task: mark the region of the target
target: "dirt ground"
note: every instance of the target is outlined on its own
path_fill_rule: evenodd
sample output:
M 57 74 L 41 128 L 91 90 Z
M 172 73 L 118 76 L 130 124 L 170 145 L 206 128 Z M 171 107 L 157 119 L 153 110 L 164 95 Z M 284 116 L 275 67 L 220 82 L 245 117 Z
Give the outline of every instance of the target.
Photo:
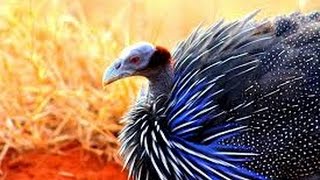
M 113 162 L 104 162 L 101 158 L 94 154 L 84 150 L 78 146 L 71 146 L 62 150 L 62 153 L 50 153 L 46 151 L 32 151 L 21 154 L 10 152 L 1 164 L 1 171 L 0 180 L 70 180 L 123 180 L 127 179 L 126 173 L 122 171 L 121 165 Z

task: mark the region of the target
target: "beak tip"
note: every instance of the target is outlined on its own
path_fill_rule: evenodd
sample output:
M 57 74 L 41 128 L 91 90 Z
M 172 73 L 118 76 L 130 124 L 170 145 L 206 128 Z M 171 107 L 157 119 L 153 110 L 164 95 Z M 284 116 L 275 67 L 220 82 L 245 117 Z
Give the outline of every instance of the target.
M 103 80 L 102 82 L 102 86 L 104 90 L 105 89 L 107 85 L 108 86 L 111 82 L 107 80 Z
M 112 73 L 111 75 L 110 70 L 105 70 L 104 74 L 103 72 L 102 82 L 102 86 L 104 90 L 105 88 L 105 87 L 111 83 L 113 81 L 109 78 L 112 77 Z

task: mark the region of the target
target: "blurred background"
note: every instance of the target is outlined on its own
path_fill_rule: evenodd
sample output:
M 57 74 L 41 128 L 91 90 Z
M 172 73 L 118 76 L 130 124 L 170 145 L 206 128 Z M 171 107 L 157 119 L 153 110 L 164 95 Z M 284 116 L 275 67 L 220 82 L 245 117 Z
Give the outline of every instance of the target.
M 149 41 L 153 43 L 171 48 L 180 40 L 184 39 L 193 28 L 201 23 L 207 25 L 222 19 L 229 21 L 236 20 L 257 9 L 262 9 L 255 19 L 272 19 L 276 16 L 288 14 L 297 11 L 306 13 L 320 9 L 320 0 L 209 0 L 165 0 L 159 1 L 145 0 L 0 0 L 0 163 L 11 150 L 23 152 L 35 149 L 41 149 L 56 152 L 68 142 L 77 142 L 81 148 L 99 155 L 110 161 L 120 162 L 117 153 L 118 143 L 115 137 L 122 126 L 118 121 L 135 98 L 140 87 L 147 82 L 141 78 L 131 78 L 112 84 L 104 90 L 101 85 L 102 72 L 125 46 L 138 41 Z

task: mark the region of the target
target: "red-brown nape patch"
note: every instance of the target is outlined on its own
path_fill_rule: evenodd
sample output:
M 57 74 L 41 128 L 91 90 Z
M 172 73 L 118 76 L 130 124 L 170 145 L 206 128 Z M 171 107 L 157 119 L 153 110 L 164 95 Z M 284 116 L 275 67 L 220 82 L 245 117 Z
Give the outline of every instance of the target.
M 148 65 L 148 68 L 156 68 L 160 66 L 167 65 L 165 64 L 170 64 L 171 60 L 171 55 L 169 51 L 165 48 L 160 46 L 156 46 L 156 49 L 153 55 L 151 56 L 150 61 Z

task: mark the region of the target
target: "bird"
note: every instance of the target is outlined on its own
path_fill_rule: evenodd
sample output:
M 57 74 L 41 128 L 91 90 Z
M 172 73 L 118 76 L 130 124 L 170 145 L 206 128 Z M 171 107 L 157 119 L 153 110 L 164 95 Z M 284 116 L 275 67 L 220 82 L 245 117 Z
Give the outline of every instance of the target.
M 120 147 L 119 152 L 123 159 L 123 165 L 128 171 L 128 176 L 138 180 L 142 179 L 157 180 L 229 179 L 320 179 L 320 173 L 320 11 L 307 14 L 296 12 L 260 21 L 254 19 L 258 12 L 254 12 L 236 21 L 229 22 L 219 21 L 209 26 L 199 25 L 186 39 L 179 42 L 171 52 L 165 47 L 145 42 L 138 42 L 125 48 L 114 62 L 104 72 L 102 79 L 103 87 L 129 76 L 142 76 L 148 80 L 148 88 L 142 92 L 127 114 L 123 118 L 124 126 L 119 135 Z

